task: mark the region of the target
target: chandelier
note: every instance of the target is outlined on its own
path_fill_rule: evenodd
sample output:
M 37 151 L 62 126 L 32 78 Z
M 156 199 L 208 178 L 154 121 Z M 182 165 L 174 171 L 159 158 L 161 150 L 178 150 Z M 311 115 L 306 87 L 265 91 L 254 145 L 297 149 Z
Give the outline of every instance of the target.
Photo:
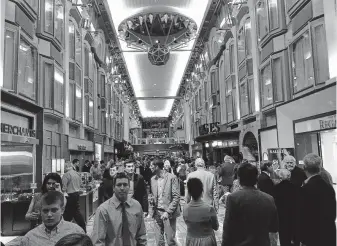
M 168 13 L 153 13 L 141 14 L 128 18 L 119 24 L 118 31 L 119 39 L 126 43 L 128 48 L 143 52 L 147 52 L 151 64 L 158 66 L 165 65 L 169 59 L 170 51 L 182 49 L 186 47 L 190 41 L 196 38 L 197 30 L 197 24 L 192 19 L 176 13 Z

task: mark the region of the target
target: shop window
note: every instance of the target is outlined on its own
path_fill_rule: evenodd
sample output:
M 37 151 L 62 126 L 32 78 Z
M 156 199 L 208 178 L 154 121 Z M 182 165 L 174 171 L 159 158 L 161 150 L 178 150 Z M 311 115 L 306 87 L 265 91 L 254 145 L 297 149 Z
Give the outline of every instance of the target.
M 33 145 L 2 141 L 1 146 L 0 158 L 1 164 L 1 202 L 6 201 L 16 201 L 25 193 L 30 193 L 31 191 L 30 184 L 33 183 L 34 167 L 34 149 Z
M 296 41 L 292 44 L 292 61 L 293 81 L 293 85 L 294 93 L 301 91 L 306 88 L 312 86 L 314 83 L 314 73 L 312 53 L 310 45 L 310 38 L 308 30 Z
M 203 88 L 204 92 L 204 100 L 207 101 L 208 101 L 208 94 L 207 87 L 207 83 L 205 80 Z
M 10 28 L 10 27 L 6 22 L 5 39 L 4 60 L 4 70 L 4 74 L 3 87 L 10 90 L 14 90 L 15 89 L 14 84 L 14 80 L 15 76 L 14 76 L 16 69 L 16 58 L 15 60 L 16 54 L 17 40 L 18 30 L 15 28 Z
M 262 68 L 260 73 L 261 75 L 261 95 L 262 107 L 266 107 L 275 103 L 283 101 L 283 63 L 282 65 L 283 60 L 283 56 L 276 56 L 269 60 L 266 65 Z
M 106 82 L 105 80 L 105 76 L 104 74 L 100 74 L 100 80 L 99 82 L 100 86 L 100 90 L 101 94 L 100 95 L 101 97 L 105 97 L 106 96 L 105 93 L 106 88 L 105 87 Z
M 226 111 L 227 113 L 226 118 L 226 122 L 229 123 L 235 120 L 236 120 L 236 97 L 235 66 L 235 57 L 233 40 L 228 40 L 227 45 L 225 46 L 229 48 L 225 50 L 225 69 L 224 67 L 225 73 L 225 97 Z
M 296 93 L 304 90 L 316 84 L 324 83 L 325 81 L 329 79 L 328 60 L 327 47 L 325 29 L 324 23 L 322 19 L 317 20 L 310 24 L 308 30 L 304 31 L 300 36 L 291 46 L 292 79 L 293 83 L 293 92 Z
M 106 113 L 105 111 L 101 111 L 101 125 L 102 123 L 101 128 L 101 132 L 104 134 L 106 134 Z
M 3 87 L 10 90 L 16 91 L 20 94 L 26 97 L 35 101 L 36 100 L 37 66 L 37 49 L 32 45 L 22 36 L 20 38 L 19 43 L 17 43 L 18 29 L 14 26 L 6 23 L 5 39 L 4 68 L 5 69 Z
M 258 39 L 259 43 L 262 40 L 272 31 L 280 28 L 280 6 L 278 0 L 259 0 L 256 5 L 257 21 L 257 29 Z
M 243 116 L 248 115 L 249 111 L 248 94 L 248 88 L 247 81 L 246 81 L 240 85 L 240 108 L 241 116 Z
M 36 99 L 36 72 L 37 54 L 37 50 L 22 38 L 21 38 L 19 47 L 18 56 L 18 92 L 32 99 Z
M 84 58 L 85 62 L 84 69 L 84 81 L 85 103 L 85 124 L 91 127 L 94 127 L 94 85 L 96 81 L 96 79 L 94 75 L 94 71 L 96 68 L 96 64 L 93 58 L 93 56 L 89 49 L 90 45 L 86 42 L 85 41 L 84 50 Z
M 51 60 L 49 60 L 42 58 L 43 60 L 43 67 L 44 89 L 44 107 L 50 109 L 56 110 L 60 113 L 64 113 L 64 74 L 62 70 Z
M 238 39 L 238 44 L 237 42 L 238 48 L 238 64 L 240 64 L 245 58 L 245 39 L 244 26 L 243 26 L 239 29 L 237 37 Z
M 64 5 L 62 0 L 41 0 L 41 16 L 39 26 L 38 34 L 52 41 L 57 41 L 53 42 L 58 46 L 62 46 L 64 42 L 64 30 L 65 26 L 64 19 L 64 11 L 65 13 Z M 34 0 L 29 0 L 32 1 Z
M 80 122 L 82 122 L 82 89 L 80 87 L 76 86 L 75 97 L 75 120 L 76 120 Z
M 81 65 L 82 57 L 82 45 L 81 36 L 75 21 L 71 19 L 69 23 L 69 113 L 70 111 L 69 118 L 82 122 L 83 118 L 82 113 L 82 102 L 83 98 L 82 91 L 82 63 Z M 87 83 L 87 87 L 89 87 L 89 83 Z

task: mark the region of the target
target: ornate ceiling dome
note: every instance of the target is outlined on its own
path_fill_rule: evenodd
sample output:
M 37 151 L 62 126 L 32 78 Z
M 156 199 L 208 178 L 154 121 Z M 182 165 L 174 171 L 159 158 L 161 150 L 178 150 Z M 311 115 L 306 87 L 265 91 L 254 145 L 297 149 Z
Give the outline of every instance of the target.
M 148 52 L 148 56 L 151 63 L 158 66 L 165 65 L 169 58 L 170 51 L 185 48 L 192 39 L 196 38 L 197 30 L 197 24 L 192 19 L 176 13 L 148 13 L 146 14 L 140 14 L 129 18 L 120 23 L 118 28 L 119 38 L 127 43 L 128 47 L 140 51 Z

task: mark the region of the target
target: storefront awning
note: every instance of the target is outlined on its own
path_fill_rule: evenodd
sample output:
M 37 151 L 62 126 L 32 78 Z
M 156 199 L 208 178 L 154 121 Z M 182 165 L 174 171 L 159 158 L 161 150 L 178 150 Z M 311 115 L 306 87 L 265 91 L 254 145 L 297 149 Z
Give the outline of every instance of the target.
M 225 132 L 212 133 L 208 134 L 199 136 L 195 138 L 195 141 L 203 143 L 204 142 L 206 142 L 214 140 L 239 140 L 239 137 L 240 131 L 227 131 Z

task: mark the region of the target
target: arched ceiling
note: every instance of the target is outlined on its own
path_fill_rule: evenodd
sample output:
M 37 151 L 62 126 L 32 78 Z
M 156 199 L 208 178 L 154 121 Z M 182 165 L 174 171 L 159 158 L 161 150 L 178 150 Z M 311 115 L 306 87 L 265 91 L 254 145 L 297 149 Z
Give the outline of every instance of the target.
M 120 40 L 120 45 L 131 81 L 140 111 L 142 117 L 168 117 L 170 113 L 174 100 L 177 95 L 181 81 L 195 43 L 197 39 L 190 41 L 186 47 L 182 50 L 171 52 L 169 61 L 164 66 L 155 66 L 150 63 L 147 52 L 141 52 L 128 48 L 125 42 Z M 211 2 L 210 0 L 107 0 L 116 34 L 119 25 L 122 21 L 130 17 L 138 14 L 162 12 L 175 13 L 179 13 L 192 19 L 197 23 L 198 33 L 202 26 L 205 15 Z M 160 99 L 153 100 L 148 98 L 160 97 Z

